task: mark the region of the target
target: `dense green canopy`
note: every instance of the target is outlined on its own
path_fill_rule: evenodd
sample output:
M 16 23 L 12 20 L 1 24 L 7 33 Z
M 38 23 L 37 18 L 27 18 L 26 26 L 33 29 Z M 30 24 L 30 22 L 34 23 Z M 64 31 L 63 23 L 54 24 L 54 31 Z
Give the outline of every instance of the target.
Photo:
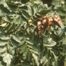
M 0 0 L 0 66 L 64 66 L 63 63 L 65 59 L 66 55 L 66 50 L 65 52 L 66 48 L 66 0 Z M 46 28 L 46 24 L 44 25 L 37 25 L 38 21 L 41 21 L 41 24 L 43 20 L 43 16 L 47 16 L 47 19 L 46 20 L 50 18 L 48 17 L 52 17 L 53 19 L 53 23 L 50 28 L 50 31 L 47 26 Z M 55 15 L 60 17 L 61 21 L 63 25 L 61 25 L 61 27 L 56 24 L 55 23 L 57 22 L 54 22 L 54 17 Z M 45 27 L 45 29 L 44 28 L 42 29 L 38 29 L 42 27 L 42 26 Z M 46 23 L 50 24 L 49 23 L 51 22 L 46 21 Z M 58 25 L 59 23 L 57 21 Z

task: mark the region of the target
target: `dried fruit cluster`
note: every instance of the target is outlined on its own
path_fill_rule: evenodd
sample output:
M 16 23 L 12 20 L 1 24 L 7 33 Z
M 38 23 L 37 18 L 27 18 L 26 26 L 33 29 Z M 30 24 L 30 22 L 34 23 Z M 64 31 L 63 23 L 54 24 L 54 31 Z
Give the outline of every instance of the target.
M 36 29 L 38 34 L 42 34 L 40 33 L 44 32 L 44 31 L 47 27 L 49 31 L 51 29 L 49 28 L 53 25 L 59 25 L 57 26 L 62 27 L 63 24 L 61 19 L 60 16 L 56 15 L 52 17 L 50 16 L 42 16 L 42 17 L 38 19 L 37 24 L 37 25 Z

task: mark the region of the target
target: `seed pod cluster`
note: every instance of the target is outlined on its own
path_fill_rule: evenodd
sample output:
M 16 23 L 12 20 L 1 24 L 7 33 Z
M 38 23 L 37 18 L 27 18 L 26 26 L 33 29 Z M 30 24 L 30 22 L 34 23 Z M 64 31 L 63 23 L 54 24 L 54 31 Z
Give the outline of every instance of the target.
M 60 17 L 61 16 L 55 15 L 53 17 L 49 16 L 43 16 L 37 20 L 37 25 L 36 29 L 39 36 L 43 31 L 44 33 L 44 31 L 47 27 L 49 31 L 50 29 L 50 28 L 54 23 L 54 25 L 58 25 L 60 27 L 63 25 L 62 21 Z
M 60 27 L 63 25 L 62 21 L 60 17 L 60 16 L 55 15 L 54 18 L 54 23 Z

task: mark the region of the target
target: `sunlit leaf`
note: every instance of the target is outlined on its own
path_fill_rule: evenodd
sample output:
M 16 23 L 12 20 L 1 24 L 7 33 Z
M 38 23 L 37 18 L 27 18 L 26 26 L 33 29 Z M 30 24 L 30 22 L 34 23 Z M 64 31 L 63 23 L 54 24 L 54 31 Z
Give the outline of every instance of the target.
M 6 52 L 3 56 L 3 60 L 7 65 L 8 66 L 9 65 L 10 66 L 12 57 L 13 56 L 7 53 Z
M 37 56 L 38 55 L 32 54 L 33 57 L 37 65 L 38 66 L 39 66 L 39 60 Z

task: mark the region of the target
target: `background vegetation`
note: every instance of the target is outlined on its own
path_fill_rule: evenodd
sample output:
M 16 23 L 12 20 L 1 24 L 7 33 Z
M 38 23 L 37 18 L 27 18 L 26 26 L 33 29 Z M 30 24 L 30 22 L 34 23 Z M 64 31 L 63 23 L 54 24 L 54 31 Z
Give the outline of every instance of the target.
M 0 66 L 64 66 L 64 62 L 66 55 L 66 0 L 0 0 Z M 54 24 L 49 28 L 48 29 L 50 21 L 46 26 L 46 23 L 41 30 L 40 26 L 41 22 L 37 22 L 40 21 L 40 17 L 41 18 L 45 17 L 43 16 L 48 16 L 48 18 L 50 17 L 54 17 L 55 15 L 60 17 L 60 20 L 62 20 L 62 25 L 57 22 L 57 24 Z M 44 28 L 44 26 L 45 26 L 47 27 Z M 39 25 L 37 24 L 40 23 Z M 42 20 L 44 19 L 41 19 Z

